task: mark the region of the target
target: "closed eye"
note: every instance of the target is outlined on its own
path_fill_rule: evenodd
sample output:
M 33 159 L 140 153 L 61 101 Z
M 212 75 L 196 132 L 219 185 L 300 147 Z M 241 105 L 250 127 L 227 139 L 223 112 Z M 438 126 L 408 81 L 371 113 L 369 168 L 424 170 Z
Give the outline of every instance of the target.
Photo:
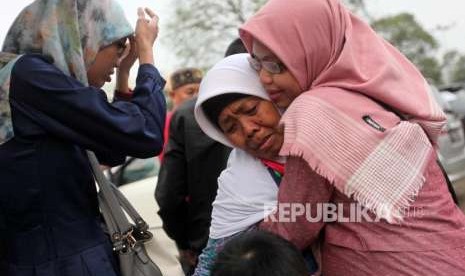
M 232 124 L 226 129 L 226 133 L 228 134 L 232 134 L 234 131 L 235 133 L 236 127 L 237 129 L 236 125 L 237 124 Z
M 257 110 L 257 105 L 254 105 L 253 107 L 245 111 L 246 114 L 251 115 L 255 115 Z

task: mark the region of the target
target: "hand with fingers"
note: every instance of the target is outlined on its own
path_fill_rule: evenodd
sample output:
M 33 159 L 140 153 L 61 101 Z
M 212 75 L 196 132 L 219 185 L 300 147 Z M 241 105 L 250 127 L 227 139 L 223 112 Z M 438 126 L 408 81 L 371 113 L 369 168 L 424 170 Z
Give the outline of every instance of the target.
M 136 25 L 135 38 L 138 49 L 139 59 L 140 64 L 149 63 L 153 63 L 153 46 L 158 34 L 158 23 L 159 19 L 157 15 L 153 11 L 148 8 L 143 9 L 139 7 L 138 12 L 138 20 Z
M 117 73 L 116 90 L 122 93 L 129 93 L 130 89 L 129 88 L 128 81 L 130 73 L 130 70 L 139 56 L 138 49 L 134 35 L 129 38 L 129 46 L 127 49 L 128 53 L 124 54 L 118 66 Z
M 129 44 L 127 44 L 126 52 L 124 53 L 122 58 L 118 66 L 119 70 L 125 73 L 129 73 L 130 69 L 131 69 L 138 57 L 138 51 L 135 36 L 130 36 L 129 39 Z

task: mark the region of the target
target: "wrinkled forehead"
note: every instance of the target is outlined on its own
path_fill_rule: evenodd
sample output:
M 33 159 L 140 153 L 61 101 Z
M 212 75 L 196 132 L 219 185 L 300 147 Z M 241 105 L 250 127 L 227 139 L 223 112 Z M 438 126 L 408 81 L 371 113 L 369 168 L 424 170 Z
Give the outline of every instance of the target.
M 254 103 L 262 101 L 267 101 L 263 99 L 256 96 L 247 96 L 245 97 L 231 102 L 222 110 L 225 111 L 226 109 L 236 114 L 238 113 L 242 113 L 246 111 L 242 107 L 251 103 Z
M 225 125 L 232 122 L 236 116 L 240 116 L 249 112 L 250 106 L 262 101 L 268 101 L 261 98 L 254 96 L 246 96 L 246 97 L 235 100 L 231 102 L 224 107 L 219 114 L 218 119 L 218 123 L 220 126 Z

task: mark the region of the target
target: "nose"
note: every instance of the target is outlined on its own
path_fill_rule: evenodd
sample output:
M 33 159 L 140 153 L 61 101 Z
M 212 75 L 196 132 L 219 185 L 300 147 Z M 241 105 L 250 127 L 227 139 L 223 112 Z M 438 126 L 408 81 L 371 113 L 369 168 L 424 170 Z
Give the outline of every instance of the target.
M 257 133 L 259 131 L 259 127 L 252 119 L 248 118 L 245 118 L 241 120 L 241 123 L 244 133 L 248 139 L 253 138 L 256 132 Z
M 260 82 L 264 85 L 268 85 L 272 83 L 272 78 L 271 74 L 262 67 L 259 72 L 259 74 Z

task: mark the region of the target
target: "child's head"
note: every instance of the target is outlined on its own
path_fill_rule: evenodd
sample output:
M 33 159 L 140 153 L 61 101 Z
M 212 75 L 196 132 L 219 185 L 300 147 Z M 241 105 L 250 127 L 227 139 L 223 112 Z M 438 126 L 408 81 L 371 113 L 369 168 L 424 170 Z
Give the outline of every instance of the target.
M 280 113 L 269 99 L 260 82 L 257 74 L 250 66 L 247 60 L 248 54 L 237 54 L 224 59 L 214 66 L 207 74 L 201 83 L 199 97 L 196 104 L 195 113 L 197 121 L 204 132 L 214 139 L 226 145 L 239 148 L 256 157 L 270 159 L 276 158 L 283 143 L 283 131 L 279 125 Z
M 304 259 L 298 249 L 288 241 L 280 237 L 270 233 L 261 231 L 251 231 L 237 237 L 227 243 L 217 257 L 211 273 L 212 276 L 235 276 L 239 275 L 244 276 L 305 276 L 309 273 Z

